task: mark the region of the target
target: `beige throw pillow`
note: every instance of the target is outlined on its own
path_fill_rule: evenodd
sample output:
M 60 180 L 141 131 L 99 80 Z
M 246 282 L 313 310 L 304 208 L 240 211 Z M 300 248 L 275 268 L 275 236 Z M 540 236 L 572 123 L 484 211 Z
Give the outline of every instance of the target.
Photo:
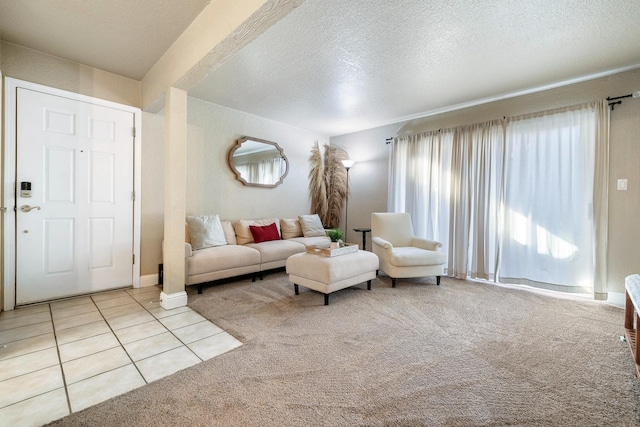
M 281 219 L 280 224 L 281 231 L 283 239 L 288 239 L 298 237 L 302 237 L 303 235 L 302 229 L 298 220 L 299 219 Z
M 298 216 L 298 218 L 304 237 L 319 237 L 327 235 L 325 231 L 318 214 L 314 214 L 312 215 L 304 215 Z
M 218 215 L 213 215 L 211 216 L 187 216 L 187 222 L 191 243 L 193 250 L 203 249 L 209 247 L 226 245 L 227 243 L 220 219 Z
M 250 225 L 257 226 L 265 226 L 270 224 L 275 223 L 279 234 L 280 232 L 280 222 L 278 218 L 267 218 L 269 219 L 251 220 L 238 220 L 234 225 L 235 232 L 237 241 L 237 244 L 242 245 L 249 243 L 255 243 L 254 239 L 249 227 Z
M 228 245 L 236 245 L 237 243 L 235 232 L 232 222 L 228 220 L 222 220 L 221 222 L 226 241 Z

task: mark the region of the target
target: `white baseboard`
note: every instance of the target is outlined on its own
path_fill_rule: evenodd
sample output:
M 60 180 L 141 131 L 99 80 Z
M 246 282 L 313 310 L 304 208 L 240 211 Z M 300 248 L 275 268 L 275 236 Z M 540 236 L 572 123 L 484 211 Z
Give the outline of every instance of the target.
M 625 307 L 626 301 L 626 297 L 625 293 L 611 292 L 609 290 L 608 294 L 607 303 L 617 306 L 621 307 Z
M 140 288 L 145 287 L 154 286 L 158 284 L 158 274 L 152 274 L 148 275 L 140 276 Z
M 160 304 L 165 310 L 169 310 L 183 306 L 187 306 L 188 299 L 186 291 L 168 294 L 161 292 L 160 297 Z

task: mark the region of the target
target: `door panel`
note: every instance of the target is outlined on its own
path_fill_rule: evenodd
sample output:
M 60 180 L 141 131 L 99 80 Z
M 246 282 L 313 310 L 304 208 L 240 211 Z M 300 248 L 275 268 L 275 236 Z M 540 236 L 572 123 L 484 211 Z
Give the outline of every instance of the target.
M 44 147 L 45 153 L 44 192 L 45 190 L 44 198 L 46 202 L 61 202 L 74 203 L 75 185 L 75 177 L 77 173 L 75 162 L 75 150 L 67 148 L 49 147 Z
M 44 237 L 43 241 L 44 261 L 44 272 L 45 276 L 50 276 L 56 274 L 73 274 L 75 266 L 75 222 L 73 218 L 59 218 L 55 219 L 44 219 Z
M 16 235 L 16 301 L 17 305 L 132 285 L 133 281 L 133 133 L 133 113 L 22 88 L 17 88 L 17 129 L 16 174 L 18 189 L 23 181 L 32 183 L 32 198 L 23 197 L 17 190 Z M 20 208 L 26 205 L 39 207 L 24 211 Z

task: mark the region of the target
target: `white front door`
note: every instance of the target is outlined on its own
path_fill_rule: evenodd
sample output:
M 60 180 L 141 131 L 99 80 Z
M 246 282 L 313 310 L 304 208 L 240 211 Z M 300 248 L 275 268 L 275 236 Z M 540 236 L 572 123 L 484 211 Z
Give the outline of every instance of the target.
M 16 305 L 133 285 L 133 265 L 134 115 L 130 112 L 18 87 L 17 92 L 16 157 Z M 23 184 L 31 187 L 30 197 L 22 192 Z

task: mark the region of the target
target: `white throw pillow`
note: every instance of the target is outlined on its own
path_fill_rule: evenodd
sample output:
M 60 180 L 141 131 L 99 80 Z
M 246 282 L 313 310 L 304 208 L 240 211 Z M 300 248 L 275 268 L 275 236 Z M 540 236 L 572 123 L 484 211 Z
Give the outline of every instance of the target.
M 218 214 L 210 216 L 188 216 L 187 221 L 191 242 L 193 250 L 203 249 L 209 247 L 226 245 L 227 243 L 222 225 Z
M 312 215 L 302 215 L 297 217 L 300 223 L 304 237 L 316 237 L 327 236 L 323 226 L 318 214 L 314 214 Z

